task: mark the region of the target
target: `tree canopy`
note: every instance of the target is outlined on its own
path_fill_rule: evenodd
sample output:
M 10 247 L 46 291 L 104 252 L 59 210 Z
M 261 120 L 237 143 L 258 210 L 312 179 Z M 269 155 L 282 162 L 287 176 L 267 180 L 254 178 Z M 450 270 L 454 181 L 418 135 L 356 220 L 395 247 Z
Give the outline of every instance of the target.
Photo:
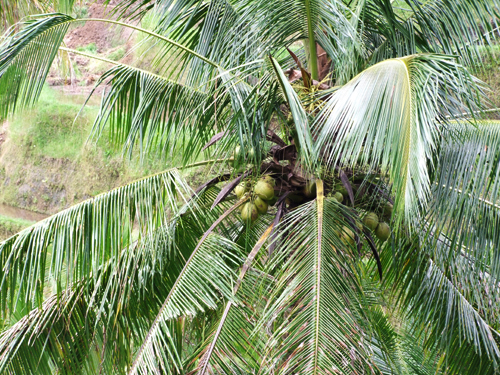
M 0 44 L 0 117 L 35 104 L 55 59 L 79 54 L 111 64 L 95 85 L 105 88 L 90 139 L 95 140 L 106 130 L 125 155 L 154 153 L 167 159 L 174 153 L 181 154 L 183 164 L 90 199 L 44 220 L 0 243 L 0 304 L 1 308 L 0 371 L 10 374 L 115 374 L 494 374 L 499 371 L 500 265 L 500 123 L 492 118 L 487 86 L 470 73 L 483 62 L 484 51 L 495 42 L 500 2 L 468 0 L 126 0 L 111 8 L 107 19 L 77 18 L 70 13 L 74 2 L 16 0 L 0 7 L 3 22 L 11 24 Z M 102 22 L 129 28 L 142 35 L 149 69 L 66 48 L 62 42 L 71 25 L 83 22 Z M 189 186 L 181 175 L 184 168 L 209 164 L 219 176 L 198 187 Z

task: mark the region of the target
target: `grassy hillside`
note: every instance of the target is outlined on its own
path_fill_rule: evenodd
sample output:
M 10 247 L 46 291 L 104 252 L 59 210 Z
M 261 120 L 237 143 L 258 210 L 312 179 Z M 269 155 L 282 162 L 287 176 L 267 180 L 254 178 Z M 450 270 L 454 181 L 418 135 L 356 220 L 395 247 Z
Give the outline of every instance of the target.
M 144 176 L 159 172 L 175 164 L 177 160 L 163 160 L 152 157 L 141 162 L 136 157 L 131 160 L 122 157 L 121 151 L 113 147 L 106 133 L 95 143 L 87 142 L 98 108 L 95 103 L 90 103 L 77 118 L 85 97 L 81 95 L 67 95 L 54 89 L 46 87 L 36 108 L 22 112 L 8 121 L 7 140 L 0 149 L 0 203 L 6 204 L 52 215 L 64 208 L 96 195 Z M 200 173 L 190 170 L 186 176 L 193 185 L 197 185 Z
M 8 217 L 0 215 L 0 240 L 6 239 L 11 236 L 25 228 L 33 224 L 34 222 L 29 221 L 21 219 L 15 219 Z

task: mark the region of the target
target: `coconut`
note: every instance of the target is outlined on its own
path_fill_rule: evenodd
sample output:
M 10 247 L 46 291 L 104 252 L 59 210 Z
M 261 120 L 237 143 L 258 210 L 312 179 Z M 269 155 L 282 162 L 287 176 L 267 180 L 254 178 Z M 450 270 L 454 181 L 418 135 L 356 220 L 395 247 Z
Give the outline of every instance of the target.
M 364 217 L 363 222 L 363 224 L 367 227 L 372 230 L 375 230 L 377 227 L 379 223 L 379 221 L 378 217 L 375 213 L 371 212 L 370 212 Z
M 339 192 L 337 192 L 334 194 L 334 198 L 340 203 L 344 202 L 343 201 L 343 194 Z
M 265 200 L 269 200 L 273 198 L 274 196 L 274 191 L 273 186 L 271 186 L 268 182 L 261 180 L 259 180 L 255 185 L 253 190 L 255 194 L 259 196 L 261 199 Z
M 242 210 L 241 215 L 242 218 L 245 222 L 249 220 L 253 222 L 254 221 L 258 218 L 259 214 L 259 213 L 255 205 L 249 202 L 244 205 Z
M 354 239 L 355 237 L 353 231 L 349 228 L 345 226 L 343 226 L 342 229 L 341 237 L 344 243 L 352 245 L 355 245 L 355 241 Z
M 347 196 L 348 195 L 348 191 L 347 190 L 344 186 L 343 184 L 337 184 L 334 189 L 338 192 L 340 192 L 343 196 Z
M 364 227 L 362 223 L 360 221 L 356 220 L 355 225 L 356 223 L 357 228 L 362 232 L 363 232 Z
M 386 203 L 388 204 L 385 204 L 383 211 L 384 216 L 386 216 L 390 218 L 392 214 L 393 210 L 393 205 L 390 203 Z
M 383 242 L 387 240 L 390 236 L 391 231 L 389 226 L 388 224 L 384 222 L 380 222 L 377 227 L 375 231 L 375 234 L 377 238 Z
M 246 190 L 245 186 L 244 186 L 241 184 L 240 184 L 235 187 L 234 192 L 238 198 L 239 199 L 241 199 L 244 194 L 245 194 Z
M 276 183 L 274 179 L 269 175 L 265 175 L 260 179 L 268 183 L 272 186 L 274 187 Z
M 268 210 L 268 203 L 260 198 L 261 197 L 257 197 L 253 202 L 255 206 L 260 214 L 265 214 Z

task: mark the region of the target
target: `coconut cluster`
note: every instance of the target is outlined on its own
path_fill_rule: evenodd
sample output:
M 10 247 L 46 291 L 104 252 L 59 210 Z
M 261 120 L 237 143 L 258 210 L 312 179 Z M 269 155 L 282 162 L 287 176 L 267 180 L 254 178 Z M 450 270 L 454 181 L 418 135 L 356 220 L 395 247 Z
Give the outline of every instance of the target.
M 390 236 L 391 230 L 389 226 L 386 222 L 380 221 L 378 215 L 373 212 L 368 212 L 363 219 L 363 224 L 368 228 L 373 231 L 376 237 L 384 243 Z M 389 217 L 392 213 L 392 205 L 389 203 L 387 203 L 384 208 L 384 215 Z
M 375 212 L 366 212 L 362 220 L 355 223 L 361 233 L 365 227 L 371 230 L 380 241 L 385 242 L 390 237 L 391 231 L 389 225 L 382 220 L 386 219 L 390 220 L 393 209 L 393 205 L 387 202 L 381 210 L 380 218 Z M 344 186 L 338 184 L 328 195 L 328 197 L 337 202 L 342 204 L 348 195 L 348 193 Z M 345 244 L 355 245 L 355 235 L 352 229 L 347 226 L 343 226 L 339 233 L 342 240 Z
M 275 193 L 274 191 L 275 181 L 271 176 L 267 175 L 258 180 L 253 186 L 251 182 L 248 181 L 240 183 L 234 190 L 236 195 L 240 200 L 250 195 L 250 201 L 244 204 L 241 209 L 241 216 L 244 222 L 252 222 L 254 221 L 260 216 L 258 215 L 267 213 L 269 207 L 276 203 Z

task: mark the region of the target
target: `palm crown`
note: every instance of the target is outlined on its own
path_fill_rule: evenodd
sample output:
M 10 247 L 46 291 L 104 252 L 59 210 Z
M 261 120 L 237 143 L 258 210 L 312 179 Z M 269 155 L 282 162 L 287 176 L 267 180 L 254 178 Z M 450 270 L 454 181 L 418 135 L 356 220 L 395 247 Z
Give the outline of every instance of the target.
M 102 194 L 51 217 L 0 243 L 2 332 L 0 339 L 0 370 L 11 374 L 25 373 L 310 374 L 494 374 L 500 365 L 499 309 L 500 187 L 500 129 L 496 121 L 486 120 L 487 88 L 467 70 L 482 60 L 480 48 L 495 36 L 497 1 L 455 0 L 341 0 L 245 1 L 129 0 L 121 2 L 107 19 L 82 21 L 119 24 L 145 34 L 149 48 L 150 70 L 98 57 L 112 65 L 96 84 L 107 86 L 92 136 L 97 137 L 106 127 L 126 152 L 183 153 L 183 165 Z M 36 101 L 53 60 L 62 54 L 79 53 L 61 45 L 71 23 L 83 22 L 63 13 L 45 12 L 69 10 L 73 2 L 39 3 L 17 0 L 2 10 L 6 21 L 23 16 L 23 9 L 44 14 L 23 18 L 5 34 L 0 50 L 0 108 L 3 117 Z M 221 175 L 193 191 L 178 170 L 189 166 L 202 153 L 208 161 Z M 150 29 L 138 27 L 145 16 L 154 20 Z M 141 230 L 137 239 L 130 234 L 134 225 Z

